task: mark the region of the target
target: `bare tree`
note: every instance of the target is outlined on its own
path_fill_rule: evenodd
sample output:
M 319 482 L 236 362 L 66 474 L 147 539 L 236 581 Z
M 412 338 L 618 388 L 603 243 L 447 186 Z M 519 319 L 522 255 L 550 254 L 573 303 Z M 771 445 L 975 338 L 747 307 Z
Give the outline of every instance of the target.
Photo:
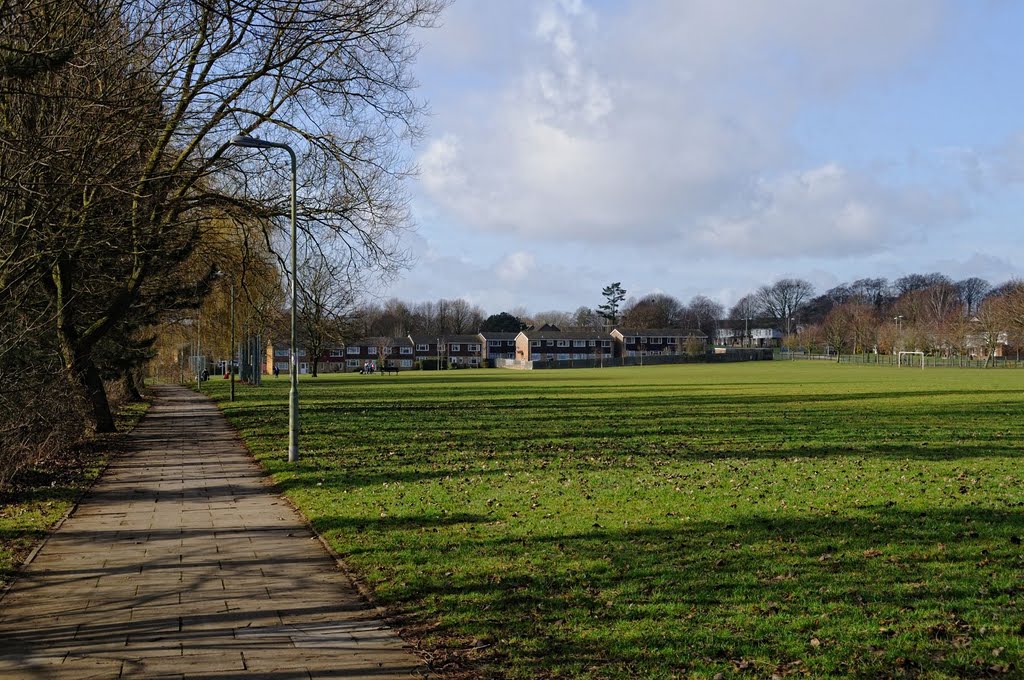
M 744 336 L 742 344 L 746 346 L 750 344 L 750 321 L 759 317 L 763 313 L 757 299 L 756 295 L 752 294 L 747 294 L 738 300 L 729 311 L 729 319 L 736 321 L 744 321 Z
M 676 298 L 670 295 L 659 293 L 646 295 L 639 300 L 631 301 L 622 311 L 622 321 L 624 326 L 636 328 L 667 328 L 676 327 L 681 323 L 684 313 L 683 304 Z
M 988 281 L 978 277 L 971 277 L 966 279 L 956 282 L 955 286 L 960 299 L 963 303 L 965 308 L 965 313 L 969 315 L 973 314 L 982 300 L 992 287 Z
M 689 327 L 700 329 L 703 334 L 709 338 L 715 338 L 718 322 L 724 314 L 724 310 L 721 304 L 703 295 L 696 295 L 681 313 L 684 318 L 689 318 Z
M 849 308 L 844 305 L 839 305 L 831 310 L 821 325 L 823 340 L 836 350 L 838 362 L 844 348 L 847 344 L 851 326 Z
M 393 272 L 406 259 L 397 238 L 409 222 L 403 180 L 410 172 L 397 147 L 417 131 L 416 120 L 423 106 L 411 97 L 412 29 L 432 23 L 445 0 L 310 0 L 261 0 L 194 3 L 183 0 L 32 1 L 0 5 L 0 43 L 11 52 L 52 56 L 27 65 L 5 61 L 1 71 L 3 138 L 18 143 L 0 146 L 0 167 L 18 169 L 0 204 L 0 223 L 14 231 L 0 250 L 0 296 L 20 296 L 27 286 L 47 301 L 66 373 L 89 399 L 94 427 L 102 432 L 114 428 L 94 353 L 102 340 L 142 306 L 154 309 L 176 289 L 195 304 L 213 285 L 215 264 L 197 272 L 180 267 L 202 244 L 211 220 L 224 213 L 262 216 L 267 244 L 282 245 L 275 229 L 287 221 L 289 166 L 237 151 L 224 155 L 232 135 L 260 133 L 273 140 L 291 142 L 301 158 L 299 184 L 302 229 L 313 239 L 331 238 L 360 267 Z
M 533 317 L 533 323 L 539 327 L 545 325 L 555 326 L 563 330 L 573 325 L 573 315 L 566 311 L 554 310 L 549 310 L 536 313 Z
M 778 281 L 770 286 L 763 286 L 756 293 L 758 301 L 763 309 L 781 325 L 785 327 L 787 334 L 791 332 L 793 319 L 799 309 L 814 293 L 813 286 L 805 280 L 785 278 Z
M 299 267 L 299 290 L 297 315 L 302 329 L 302 343 L 308 354 L 312 376 L 317 378 L 320 359 L 323 353 L 330 345 L 343 345 L 355 306 L 355 297 L 360 285 L 353 271 L 339 266 L 334 262 L 318 253 L 308 254 Z

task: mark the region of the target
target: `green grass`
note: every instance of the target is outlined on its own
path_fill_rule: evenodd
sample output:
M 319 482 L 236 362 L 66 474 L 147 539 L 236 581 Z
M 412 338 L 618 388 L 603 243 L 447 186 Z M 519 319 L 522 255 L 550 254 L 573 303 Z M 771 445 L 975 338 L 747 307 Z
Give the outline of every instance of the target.
M 1022 373 L 1016 371 L 892 368 L 794 362 L 523 372 L 492 370 L 404 373 L 396 377 L 345 375 L 302 380 L 302 462 L 286 464 L 287 379 L 269 380 L 260 388 L 240 388 L 238 402 L 221 404 L 250 447 L 322 534 L 372 588 L 379 602 L 408 616 L 410 628 L 441 662 L 455 657 L 489 677 L 683 677 L 801 675 L 813 677 L 983 677 L 1024 672 L 1024 468 L 1022 464 Z M 211 381 L 216 396 L 226 398 L 226 385 Z
M 117 445 L 119 435 L 108 435 L 74 447 L 58 455 L 46 456 L 35 465 L 18 473 L 8 488 L 0 489 L 0 590 L 9 583 L 32 550 L 47 534 L 50 529 L 69 512 L 81 495 L 103 471 L 112 447 Z M 148 402 L 139 402 L 124 406 L 116 415 L 116 424 L 120 432 L 130 431 L 148 409 Z

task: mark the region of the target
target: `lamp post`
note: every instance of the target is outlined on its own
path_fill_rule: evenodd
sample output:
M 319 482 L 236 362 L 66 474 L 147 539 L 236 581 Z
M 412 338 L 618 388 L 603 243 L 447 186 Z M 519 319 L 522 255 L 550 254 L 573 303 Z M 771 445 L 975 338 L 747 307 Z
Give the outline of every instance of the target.
M 289 441 L 288 458 L 289 462 L 298 462 L 298 444 L 299 422 L 297 343 L 297 306 L 296 205 L 297 167 L 296 155 L 288 144 L 272 142 L 244 135 L 235 135 L 228 143 L 232 145 L 245 148 L 268 149 L 274 148 L 286 150 L 290 156 L 292 180 L 291 185 L 291 229 L 290 233 L 291 289 L 290 376 L 289 409 Z
M 201 359 L 201 311 L 197 312 L 196 331 L 196 383 L 197 391 L 202 392 L 201 377 L 202 367 L 203 363 Z
M 228 368 L 230 379 L 230 402 L 235 401 L 235 372 L 234 368 L 236 344 L 235 343 L 235 316 L 234 303 L 235 299 L 234 290 L 234 282 L 232 278 L 230 285 L 230 329 L 229 362 Z

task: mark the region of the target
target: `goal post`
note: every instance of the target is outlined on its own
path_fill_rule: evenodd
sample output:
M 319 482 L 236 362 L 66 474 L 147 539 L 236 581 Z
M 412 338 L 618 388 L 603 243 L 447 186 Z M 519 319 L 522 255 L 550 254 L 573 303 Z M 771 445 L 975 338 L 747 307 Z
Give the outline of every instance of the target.
M 910 366 L 914 363 L 913 355 L 919 355 L 921 368 L 925 369 L 925 353 L 922 351 L 898 351 L 898 361 L 897 366 L 902 366 L 904 363 L 904 356 L 907 355 L 907 360 L 906 365 Z

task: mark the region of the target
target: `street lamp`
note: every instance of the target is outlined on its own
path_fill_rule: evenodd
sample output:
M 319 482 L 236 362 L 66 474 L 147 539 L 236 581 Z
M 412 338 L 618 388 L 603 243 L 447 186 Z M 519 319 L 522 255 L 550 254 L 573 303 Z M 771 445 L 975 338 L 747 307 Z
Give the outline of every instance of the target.
M 230 401 L 235 402 L 235 373 L 234 368 L 236 347 L 235 346 L 235 321 L 234 304 L 235 300 L 234 283 L 234 278 L 232 277 L 229 285 L 230 333 L 230 340 L 228 356 L 227 370 L 230 380 Z M 225 275 L 223 271 L 218 271 L 215 276 L 219 278 Z
M 299 404 L 298 398 L 297 327 L 297 263 L 296 248 L 297 232 L 296 207 L 297 163 L 295 153 L 288 144 L 272 142 L 244 135 L 236 135 L 228 143 L 232 145 L 245 148 L 268 149 L 276 148 L 286 150 L 290 156 L 292 177 L 291 188 L 291 221 L 290 244 L 291 275 L 290 279 L 291 289 L 290 377 L 289 408 L 289 443 L 288 458 L 289 462 L 298 462 Z

